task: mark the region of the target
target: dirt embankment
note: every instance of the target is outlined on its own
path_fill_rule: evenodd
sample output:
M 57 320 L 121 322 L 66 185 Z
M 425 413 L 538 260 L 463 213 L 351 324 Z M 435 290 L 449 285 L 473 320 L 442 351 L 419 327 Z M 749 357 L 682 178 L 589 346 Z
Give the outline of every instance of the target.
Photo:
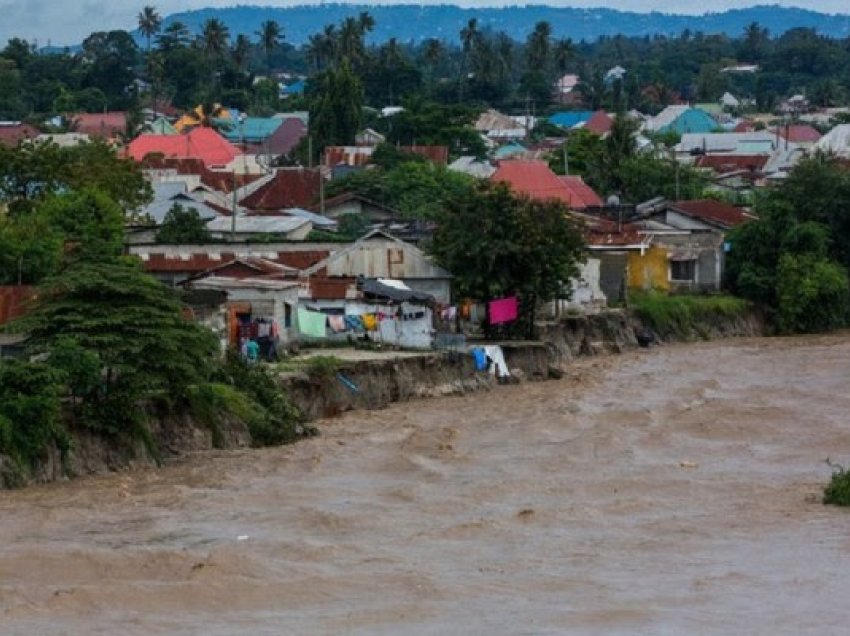
M 335 416 L 350 410 L 383 408 L 392 403 L 421 398 L 464 394 L 493 388 L 496 382 L 490 374 L 475 372 L 470 355 L 441 353 L 411 357 L 350 362 L 322 376 L 291 374 L 281 377 L 281 383 L 308 421 Z M 244 423 L 233 417 L 223 417 L 216 431 L 187 417 L 150 416 L 150 434 L 146 441 L 105 436 L 86 430 L 72 430 L 71 451 L 64 459 L 56 448 L 51 451 L 28 481 L 38 483 L 61 480 L 67 477 L 129 469 L 196 452 L 222 448 L 229 449 L 251 446 L 251 437 Z M 638 347 L 634 331 L 642 327 L 641 323 L 624 311 L 611 311 L 591 316 L 568 317 L 557 323 L 541 323 L 537 332 L 541 342 L 515 342 L 502 344 L 507 365 L 517 380 L 542 380 L 561 376 L 576 358 L 615 354 Z M 708 324 L 695 326 L 692 334 L 664 334 L 665 339 L 713 339 L 723 337 L 760 335 L 762 327 L 756 318 L 718 318 Z M 0 478 L 9 466 L 0 455 Z

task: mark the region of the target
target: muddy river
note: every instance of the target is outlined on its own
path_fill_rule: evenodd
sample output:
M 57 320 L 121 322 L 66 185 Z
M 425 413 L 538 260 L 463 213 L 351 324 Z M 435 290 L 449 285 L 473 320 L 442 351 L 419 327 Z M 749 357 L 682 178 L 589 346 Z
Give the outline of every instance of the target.
M 577 363 L 562 381 L 498 388 L 488 393 L 403 404 L 379 412 L 356 412 L 321 424 L 324 436 L 286 448 L 204 454 L 170 466 L 0 494 L 0 634 L 244 635 L 319 634 L 441 635 L 446 634 L 847 634 L 850 624 L 850 512 L 820 505 L 820 491 L 830 472 L 823 460 L 850 461 L 850 335 L 813 338 L 737 341 L 666 348 Z

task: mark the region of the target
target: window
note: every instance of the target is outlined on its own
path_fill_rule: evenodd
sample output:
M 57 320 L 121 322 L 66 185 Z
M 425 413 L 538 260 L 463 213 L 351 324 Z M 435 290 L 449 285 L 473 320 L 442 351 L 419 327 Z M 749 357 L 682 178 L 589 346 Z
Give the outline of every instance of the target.
M 696 282 L 696 260 L 675 260 L 670 262 L 670 280 L 676 282 Z

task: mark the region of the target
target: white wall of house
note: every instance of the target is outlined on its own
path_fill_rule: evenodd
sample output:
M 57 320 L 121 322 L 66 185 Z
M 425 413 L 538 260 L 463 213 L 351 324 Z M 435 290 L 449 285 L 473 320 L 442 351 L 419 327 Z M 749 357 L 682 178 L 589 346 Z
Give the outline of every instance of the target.
M 601 259 L 591 257 L 584 263 L 580 264 L 580 274 L 571 281 L 571 297 L 567 299 L 559 299 L 547 304 L 544 308 L 543 314 L 556 318 L 566 311 L 594 311 L 607 307 L 607 298 L 601 287 Z

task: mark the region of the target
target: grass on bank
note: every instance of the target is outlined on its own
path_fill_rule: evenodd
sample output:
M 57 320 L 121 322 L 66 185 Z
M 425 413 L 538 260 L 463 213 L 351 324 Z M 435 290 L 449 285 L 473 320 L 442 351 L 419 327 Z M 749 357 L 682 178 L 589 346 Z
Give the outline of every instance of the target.
M 686 337 L 714 323 L 720 319 L 743 317 L 751 311 L 751 304 L 746 300 L 729 295 L 674 295 L 655 291 L 631 293 L 630 302 L 632 311 L 645 325 L 661 335 L 675 334 Z
M 845 507 L 850 506 L 850 470 L 842 466 L 833 463 L 827 460 L 827 464 L 833 468 L 833 473 L 829 483 L 824 490 L 823 503 Z

